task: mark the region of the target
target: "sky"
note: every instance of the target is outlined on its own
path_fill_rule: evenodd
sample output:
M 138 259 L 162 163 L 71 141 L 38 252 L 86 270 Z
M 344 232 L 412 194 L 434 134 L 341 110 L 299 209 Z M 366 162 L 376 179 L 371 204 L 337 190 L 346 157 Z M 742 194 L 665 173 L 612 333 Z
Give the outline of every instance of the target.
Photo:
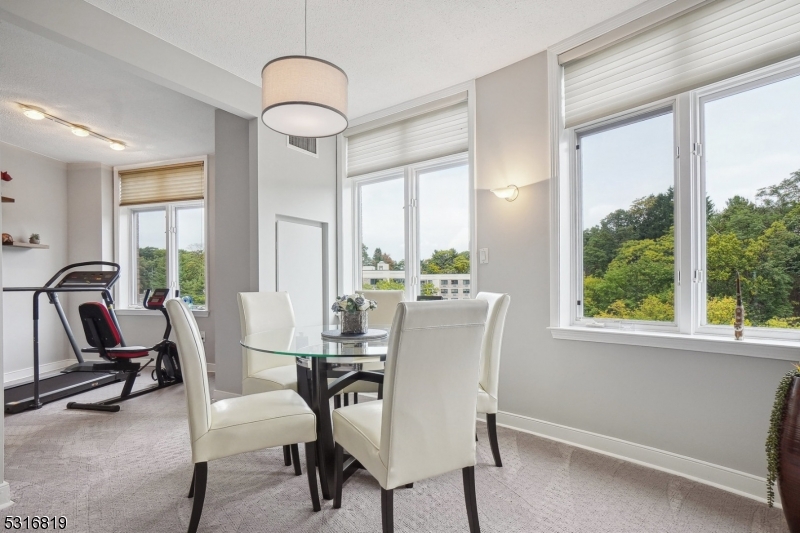
M 800 168 L 800 75 L 791 78 L 706 103 L 703 110 L 705 114 L 705 137 L 706 191 L 718 209 L 724 208 L 727 200 L 737 194 L 754 201 L 759 188 L 778 183 Z M 664 193 L 674 180 L 672 115 L 669 114 L 585 137 L 580 142 L 583 188 L 583 227 L 588 228 L 598 224 L 602 218 L 615 210 L 628 208 L 634 200 L 651 194 Z
M 418 180 L 419 185 L 418 198 L 420 255 L 422 259 L 429 258 L 435 250 L 454 248 L 459 252 L 469 250 L 469 183 L 467 165 L 452 168 L 421 173 Z M 394 179 L 364 185 L 361 189 L 362 242 L 368 247 L 371 256 L 377 246 L 384 253 L 388 253 L 396 262 L 404 258 L 404 179 L 400 176 Z
M 198 207 L 196 208 L 178 208 L 177 213 L 177 237 L 179 249 L 185 249 L 194 250 L 202 247 L 204 232 L 202 212 L 204 208 Z M 139 213 L 139 248 L 151 246 L 162 249 L 166 249 L 166 222 L 164 209 L 157 211 L 145 211 Z

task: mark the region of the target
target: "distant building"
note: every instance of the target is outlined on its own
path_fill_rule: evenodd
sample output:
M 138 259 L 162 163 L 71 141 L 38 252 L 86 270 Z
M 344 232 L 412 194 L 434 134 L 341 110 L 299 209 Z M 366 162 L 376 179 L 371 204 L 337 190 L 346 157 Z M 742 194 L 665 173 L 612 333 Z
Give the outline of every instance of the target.
M 441 296 L 445 299 L 471 299 L 470 274 L 421 274 L 421 285 L 428 283 L 433 284 L 433 293 Z M 362 284 L 375 286 L 380 280 L 390 280 L 401 284 L 405 284 L 405 271 L 395 270 L 389 270 L 387 263 L 379 262 L 377 267 L 365 266 L 362 270 Z

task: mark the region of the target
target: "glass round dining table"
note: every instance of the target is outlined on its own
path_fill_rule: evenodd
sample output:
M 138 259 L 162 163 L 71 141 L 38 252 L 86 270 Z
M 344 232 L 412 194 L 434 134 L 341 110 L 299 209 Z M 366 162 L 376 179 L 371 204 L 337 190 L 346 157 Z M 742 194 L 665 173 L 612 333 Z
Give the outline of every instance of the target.
M 373 325 L 370 330 L 386 330 L 386 336 L 378 339 L 364 340 L 358 337 L 343 336 L 340 340 L 333 341 L 322 338 L 323 333 L 337 333 L 333 326 L 311 326 L 267 329 L 244 337 L 239 341 L 242 346 L 253 351 L 295 358 L 297 373 L 297 390 L 317 416 L 317 465 L 319 473 L 323 498 L 332 500 L 334 492 L 334 453 L 335 445 L 333 437 L 330 400 L 350 385 L 359 381 L 366 381 L 378 384 L 378 399 L 382 399 L 383 385 L 383 365 L 388 349 L 389 326 Z M 350 477 L 361 465 L 352 458 L 348 458 L 344 465 L 344 478 Z

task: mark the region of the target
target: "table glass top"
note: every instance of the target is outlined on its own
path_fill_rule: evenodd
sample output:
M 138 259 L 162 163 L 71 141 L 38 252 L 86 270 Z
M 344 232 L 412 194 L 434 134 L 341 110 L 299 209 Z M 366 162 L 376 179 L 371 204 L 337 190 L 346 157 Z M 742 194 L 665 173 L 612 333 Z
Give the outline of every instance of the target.
M 294 357 L 341 358 L 363 361 L 370 360 L 378 361 L 385 358 L 388 345 L 388 337 L 379 340 L 338 342 L 323 340 L 321 336 L 322 331 L 335 330 L 336 326 L 307 326 L 303 327 L 279 328 L 269 329 L 249 335 L 240 340 L 240 344 L 246 348 L 257 351 L 279 355 Z M 381 329 L 389 331 L 389 326 L 371 324 L 369 329 Z

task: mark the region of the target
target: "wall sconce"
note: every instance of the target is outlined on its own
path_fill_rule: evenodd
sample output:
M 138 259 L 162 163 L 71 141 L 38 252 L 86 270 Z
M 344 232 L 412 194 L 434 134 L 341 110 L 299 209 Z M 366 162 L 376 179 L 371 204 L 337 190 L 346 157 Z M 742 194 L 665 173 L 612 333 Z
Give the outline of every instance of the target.
M 491 189 L 491 192 L 495 194 L 499 198 L 505 199 L 506 201 L 511 202 L 515 200 L 518 196 L 519 192 L 518 187 L 514 185 L 508 185 L 508 186 L 500 188 Z

